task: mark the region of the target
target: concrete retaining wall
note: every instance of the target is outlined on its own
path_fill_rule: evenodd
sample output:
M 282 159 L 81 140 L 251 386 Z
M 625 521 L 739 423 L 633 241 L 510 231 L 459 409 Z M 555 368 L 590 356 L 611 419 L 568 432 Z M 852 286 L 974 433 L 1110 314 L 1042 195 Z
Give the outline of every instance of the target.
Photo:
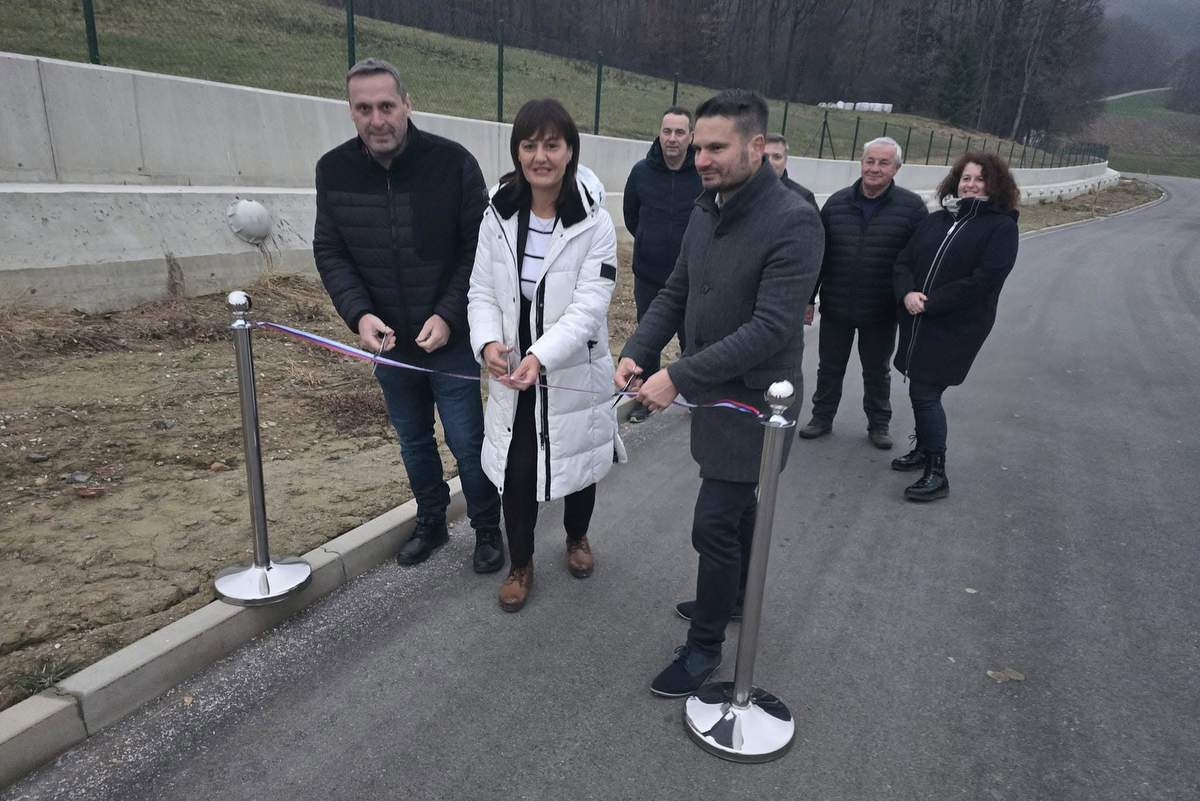
M 96 311 L 124 308 L 177 293 L 191 295 L 228 289 L 267 271 L 312 272 L 313 166 L 322 153 L 355 134 L 345 102 L 108 67 L 0 53 L 0 219 L 0 302 L 39 302 Z M 460 142 L 475 155 L 490 184 L 511 167 L 508 145 L 511 125 L 416 112 L 417 125 Z M 583 135 L 582 157 L 609 189 L 605 204 L 621 227 L 621 190 L 632 165 L 646 154 L 648 142 Z M 1117 174 L 1101 165 L 1014 170 L 1028 200 L 1073 196 L 1116 181 Z M 263 250 L 247 245 L 230 233 L 224 218 L 227 205 L 237 197 L 259 199 L 273 212 L 276 234 Z M 788 174 L 813 190 L 820 202 L 858 177 L 858 162 L 791 158 Z M 897 182 L 930 198 L 947 169 L 943 166 L 907 165 Z

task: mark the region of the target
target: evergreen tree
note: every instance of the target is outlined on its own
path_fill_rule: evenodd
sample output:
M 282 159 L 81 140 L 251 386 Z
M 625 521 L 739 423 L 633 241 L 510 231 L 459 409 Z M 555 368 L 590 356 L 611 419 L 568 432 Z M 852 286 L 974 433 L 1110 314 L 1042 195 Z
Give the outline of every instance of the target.
M 1168 104 L 1169 108 L 1176 111 L 1195 113 L 1200 113 L 1200 48 L 1195 48 L 1188 52 L 1180 61 L 1176 69 Z
M 947 58 L 937 102 L 937 114 L 950 122 L 960 125 L 972 125 L 980 103 L 977 47 L 972 36 L 965 36 L 959 41 Z

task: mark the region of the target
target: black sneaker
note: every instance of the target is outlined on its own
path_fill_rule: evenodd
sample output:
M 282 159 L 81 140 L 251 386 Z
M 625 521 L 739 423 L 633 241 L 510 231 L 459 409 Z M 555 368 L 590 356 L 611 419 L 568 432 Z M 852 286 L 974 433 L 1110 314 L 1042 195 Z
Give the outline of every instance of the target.
M 706 655 L 692 648 L 687 644 L 676 649 L 672 662 L 654 678 L 650 687 L 652 693 L 661 697 L 675 698 L 689 695 L 698 690 L 721 665 L 721 660 L 719 654 L 715 656 Z
M 411 537 L 399 550 L 396 557 L 397 563 L 403 566 L 410 566 L 423 562 L 431 555 L 433 551 L 445 544 L 448 540 L 448 532 L 445 520 L 433 521 L 418 519 L 415 529 Z
M 500 529 L 496 528 L 476 529 L 476 543 L 473 554 L 473 568 L 476 573 L 490 573 L 498 571 L 505 563 L 505 554 Z
M 675 607 L 675 611 L 678 616 L 684 620 L 690 622 L 693 618 L 696 606 L 696 600 L 679 602 Z M 743 610 L 741 605 L 736 605 L 730 617 L 730 622 L 741 622 Z
M 635 424 L 645 421 L 650 415 L 652 411 L 639 401 L 635 401 L 630 411 L 628 418 L 628 423 Z

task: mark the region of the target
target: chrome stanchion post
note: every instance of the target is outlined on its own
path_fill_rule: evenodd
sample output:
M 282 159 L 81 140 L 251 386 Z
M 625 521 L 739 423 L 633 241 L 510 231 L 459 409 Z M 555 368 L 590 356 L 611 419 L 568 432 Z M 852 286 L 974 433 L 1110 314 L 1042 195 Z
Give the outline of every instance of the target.
M 793 743 L 795 731 L 794 720 L 787 706 L 775 696 L 752 685 L 777 491 L 786 440 L 794 424 L 783 416 L 794 400 L 794 388 L 790 382 L 782 381 L 771 385 L 765 394 L 771 413 L 763 423 L 765 429 L 758 488 L 758 497 L 734 681 L 707 683 L 685 701 L 684 724 L 689 734 L 702 748 L 724 759 L 741 762 L 766 762 L 782 756 Z
M 226 568 L 218 573 L 214 581 L 216 593 L 223 601 L 242 606 L 264 605 L 277 602 L 307 586 L 311 578 L 311 565 L 297 557 L 283 557 L 272 561 L 269 551 L 251 335 L 254 323 L 246 318 L 252 304 L 249 296 L 243 291 L 234 291 L 227 297 L 233 316 L 231 327 L 236 352 L 245 464 L 254 540 L 254 559 L 251 565 Z

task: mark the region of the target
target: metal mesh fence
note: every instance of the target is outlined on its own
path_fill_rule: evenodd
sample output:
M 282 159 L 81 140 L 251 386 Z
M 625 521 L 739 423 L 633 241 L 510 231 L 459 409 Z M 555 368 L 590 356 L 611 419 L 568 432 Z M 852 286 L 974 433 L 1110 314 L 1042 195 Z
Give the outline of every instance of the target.
M 663 111 L 673 102 L 694 109 L 716 89 L 606 66 L 600 53 L 592 60 L 571 59 L 505 45 L 504 39 L 518 33 L 499 21 L 478 28 L 496 30 L 490 42 L 457 38 L 354 14 L 352 0 L 339 7 L 314 0 L 67 0 L 0 0 L 0 50 L 98 63 L 331 98 L 344 97 L 344 73 L 352 59 L 375 55 L 395 63 L 405 77 L 416 108 L 423 111 L 510 122 L 525 99 L 551 96 L 563 101 L 582 131 L 642 139 L 654 137 Z M 908 164 L 948 164 L 969 148 L 997 153 L 1019 167 L 1050 167 L 1106 159 L 1106 146 L 1040 140 L 1017 142 L 901 114 L 845 111 L 770 99 L 770 130 L 787 135 L 792 155 L 838 159 L 858 159 L 863 143 L 886 134 L 902 144 Z

